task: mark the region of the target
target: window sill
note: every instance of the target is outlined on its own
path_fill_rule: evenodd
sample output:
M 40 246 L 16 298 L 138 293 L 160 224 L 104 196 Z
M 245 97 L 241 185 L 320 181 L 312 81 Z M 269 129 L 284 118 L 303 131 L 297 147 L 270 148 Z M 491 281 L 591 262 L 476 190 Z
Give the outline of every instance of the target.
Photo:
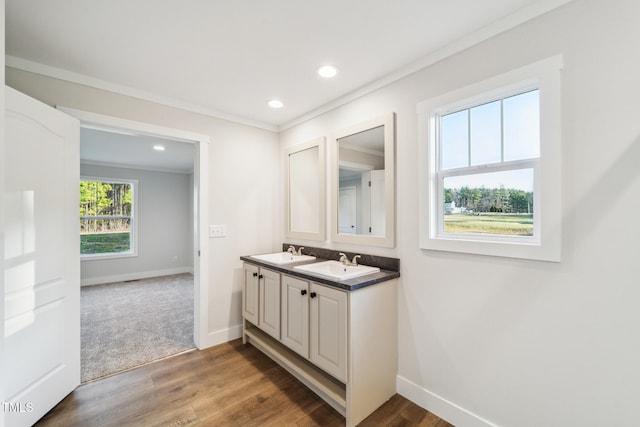
M 559 244 L 544 247 L 532 239 L 527 242 L 484 240 L 480 237 L 476 236 L 470 236 L 468 240 L 463 237 L 450 238 L 442 237 L 429 237 L 421 239 L 420 244 L 421 249 L 453 252 L 524 259 L 555 262 L 561 262 Z M 550 250 L 549 247 L 554 248 L 558 250 Z
M 87 261 L 99 261 L 113 259 L 126 258 L 137 257 L 137 252 L 128 252 L 124 253 L 116 253 L 94 254 L 80 254 L 80 262 Z

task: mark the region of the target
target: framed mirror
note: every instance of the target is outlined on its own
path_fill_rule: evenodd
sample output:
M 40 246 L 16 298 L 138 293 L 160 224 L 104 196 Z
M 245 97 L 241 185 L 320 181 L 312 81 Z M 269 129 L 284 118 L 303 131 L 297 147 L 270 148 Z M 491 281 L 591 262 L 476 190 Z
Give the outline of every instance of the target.
M 394 170 L 395 158 L 395 113 L 389 114 L 355 125 L 334 134 L 331 139 L 331 161 L 332 241 L 387 247 L 395 247 L 395 174 Z
M 326 146 L 324 136 L 302 144 L 294 146 L 286 150 L 285 154 L 286 230 L 285 234 L 287 237 L 321 241 L 325 239 L 326 210 L 325 199 L 326 166 L 325 159 Z

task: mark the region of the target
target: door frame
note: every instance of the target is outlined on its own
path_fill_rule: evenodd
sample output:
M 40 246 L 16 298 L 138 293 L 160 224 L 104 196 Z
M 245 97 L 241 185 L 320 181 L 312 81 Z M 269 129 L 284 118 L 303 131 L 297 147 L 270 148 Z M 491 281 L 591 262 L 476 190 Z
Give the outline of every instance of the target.
M 89 125 L 111 130 L 129 132 L 140 135 L 171 139 L 196 144 L 196 158 L 194 162 L 194 202 L 198 205 L 194 212 L 194 245 L 193 249 L 194 271 L 194 343 L 199 350 L 209 346 L 208 339 L 208 303 L 209 299 L 208 290 L 208 264 L 209 254 L 207 229 L 208 215 L 209 174 L 208 165 L 208 148 L 211 137 L 203 134 L 110 116 L 62 106 L 56 106 L 56 108 L 80 120 L 80 125 Z

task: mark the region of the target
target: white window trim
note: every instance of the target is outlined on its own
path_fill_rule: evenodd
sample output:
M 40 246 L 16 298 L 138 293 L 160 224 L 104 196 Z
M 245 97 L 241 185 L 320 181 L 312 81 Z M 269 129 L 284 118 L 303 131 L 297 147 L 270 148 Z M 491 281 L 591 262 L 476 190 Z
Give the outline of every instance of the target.
M 93 254 L 80 254 L 80 261 L 90 261 L 137 257 L 138 255 L 138 217 L 137 213 L 138 203 L 138 185 L 139 181 L 137 179 L 104 177 L 86 176 L 81 176 L 79 180 L 95 181 L 113 183 L 122 183 L 132 185 L 133 193 L 133 200 L 131 212 L 131 247 L 129 251 L 117 253 Z
M 563 60 L 560 54 L 449 93 L 423 101 L 417 105 L 419 120 L 419 151 L 420 249 L 426 249 L 557 262 L 561 261 L 562 214 L 561 205 L 561 75 Z M 540 104 L 540 159 L 533 160 L 535 177 L 534 206 L 535 229 L 533 238 L 515 239 L 511 237 L 444 233 L 439 229 L 443 198 L 438 191 L 438 180 L 443 175 L 437 173 L 436 117 L 482 103 L 491 98 L 499 98 L 535 88 L 539 88 Z

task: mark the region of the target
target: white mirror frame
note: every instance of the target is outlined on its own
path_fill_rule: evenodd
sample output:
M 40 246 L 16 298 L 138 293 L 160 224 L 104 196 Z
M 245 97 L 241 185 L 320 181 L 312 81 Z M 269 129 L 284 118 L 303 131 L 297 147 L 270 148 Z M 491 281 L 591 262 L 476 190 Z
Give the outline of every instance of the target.
M 324 241 L 326 233 L 326 153 L 326 141 L 325 137 L 320 137 L 305 143 L 296 145 L 286 149 L 284 158 L 285 166 L 285 193 L 286 197 L 285 232 L 285 237 L 312 240 Z M 292 230 L 290 226 L 291 224 L 291 217 L 290 166 L 290 156 L 296 153 L 318 146 L 318 161 L 317 170 L 318 186 L 318 218 L 319 228 L 318 232 L 308 232 Z
M 331 213 L 332 217 L 331 230 L 331 241 L 364 245 L 395 248 L 395 113 L 389 113 L 382 116 L 356 124 L 333 134 L 330 140 L 331 166 Z M 385 158 L 384 162 L 385 168 L 385 236 L 378 236 L 343 234 L 338 233 L 339 161 L 339 139 L 384 125 L 384 152 Z

